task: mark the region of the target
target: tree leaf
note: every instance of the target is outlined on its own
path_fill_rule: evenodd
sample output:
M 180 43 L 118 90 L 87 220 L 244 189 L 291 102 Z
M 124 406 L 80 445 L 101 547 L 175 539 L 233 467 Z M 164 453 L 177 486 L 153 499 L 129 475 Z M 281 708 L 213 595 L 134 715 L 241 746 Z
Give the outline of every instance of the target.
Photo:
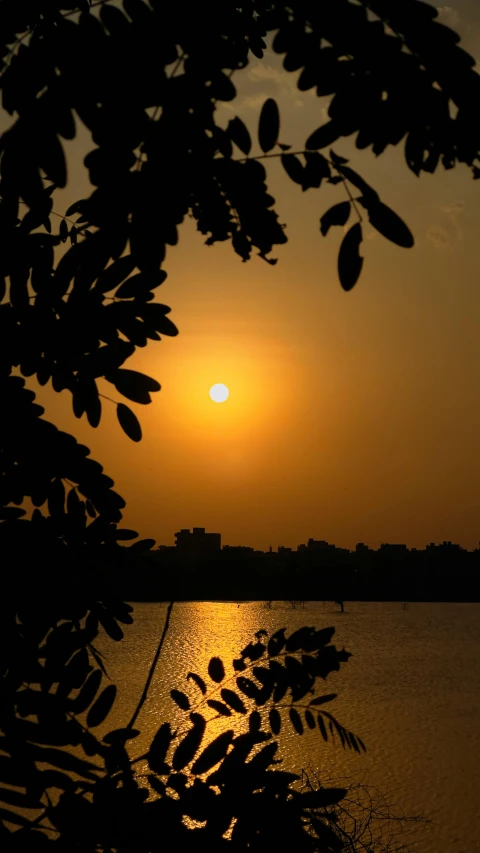
M 155 330 L 161 334 L 169 336 L 174 336 L 178 335 L 178 330 L 174 323 L 165 315 L 170 312 L 170 308 L 168 306 L 157 303 L 149 303 L 143 307 L 143 318 L 146 323 L 152 325 Z
M 67 180 L 67 173 L 66 164 L 63 146 L 58 138 L 55 134 L 48 135 L 40 133 L 38 140 L 38 148 L 39 162 L 49 179 L 60 188 L 65 187 Z
M 76 652 L 67 665 L 60 673 L 59 684 L 57 691 L 58 695 L 68 695 L 72 688 L 79 689 L 84 684 L 91 669 L 87 648 L 83 647 Z
M 156 545 L 156 540 L 149 538 L 145 538 L 133 543 L 128 550 L 136 550 L 141 551 L 150 550 Z
M 17 519 L 22 517 L 26 514 L 26 510 L 24 510 L 18 507 L 0 507 L 0 520 L 10 520 Z
M 193 724 L 185 737 L 179 743 L 173 755 L 172 762 L 172 766 L 174 770 L 179 771 L 185 768 L 194 757 L 202 741 L 205 729 L 206 722 L 203 716 L 196 713 L 189 714 Z
M 142 433 L 140 424 L 137 418 L 130 408 L 120 402 L 117 406 L 117 417 L 121 427 L 126 434 L 132 441 L 139 442 L 142 437 Z
M 213 709 L 223 716 L 231 716 L 232 712 L 230 708 L 222 702 L 215 700 L 207 700 L 206 704 Z
M 56 478 L 51 484 L 49 488 L 47 502 L 49 514 L 53 517 L 63 516 L 65 509 L 65 490 L 63 482 L 60 478 Z
M 337 693 L 333 693 L 317 697 L 313 699 L 309 702 L 309 705 L 317 706 L 332 701 L 337 697 Z
M 260 146 L 263 152 L 266 153 L 274 148 L 278 139 L 280 124 L 280 120 L 278 106 L 274 99 L 268 98 L 265 102 L 262 107 L 259 120 L 258 137 Z
M 304 730 L 303 724 L 299 713 L 295 707 L 290 707 L 289 714 L 291 722 L 298 734 L 302 735 Z
M 44 809 L 45 807 L 43 803 L 38 799 L 26 792 L 22 792 L 11 789 L 0 787 L 0 803 L 6 803 L 15 807 L 25 809 L 29 808 L 32 809 Z
M 115 537 L 116 541 L 127 541 L 135 539 L 138 537 L 138 532 L 127 528 L 122 529 L 117 529 L 115 532 Z
M 225 676 L 225 672 L 224 665 L 222 661 L 219 657 L 212 657 L 208 665 L 208 672 L 209 676 L 214 682 L 219 683 L 223 680 Z
M 359 755 L 360 751 L 360 748 L 357 742 L 356 736 L 351 732 L 347 732 L 348 742 L 349 740 L 349 744 Z
M 239 696 L 233 691 L 227 688 L 223 688 L 221 691 L 221 696 L 224 702 L 236 711 L 241 714 L 246 714 L 247 710 L 243 702 Z
M 187 680 L 192 679 L 201 691 L 204 696 L 206 692 L 206 686 L 205 682 L 199 675 L 195 673 L 190 671 L 186 676 Z
M 320 127 L 309 136 L 305 144 L 306 149 L 317 150 L 329 146 L 334 142 L 342 135 L 336 123 L 330 120 L 329 122 Z
M 190 710 L 190 703 L 189 699 L 187 695 L 181 691 L 174 689 L 173 688 L 170 692 L 171 697 L 176 704 L 183 710 Z
M 249 155 L 251 148 L 251 140 L 249 132 L 247 128 L 241 119 L 237 117 L 235 117 L 228 122 L 226 131 L 230 138 L 245 155 Z
M 216 71 L 213 75 L 211 82 L 210 91 L 211 94 L 214 99 L 224 101 L 230 101 L 234 99 L 236 95 L 236 89 L 232 81 L 227 75 L 220 71 Z
M 87 716 L 87 726 L 90 728 L 100 725 L 107 717 L 114 703 L 117 689 L 115 685 L 111 684 L 104 689 L 94 704 L 90 709 Z
M 358 200 L 365 207 L 368 213 L 369 221 L 376 230 L 389 240 L 401 247 L 410 248 L 414 246 L 414 238 L 408 227 L 398 215 L 386 205 L 378 200 L 370 200 L 367 196 Z
M 365 752 L 367 751 L 364 743 L 361 738 L 357 735 L 355 737 L 357 742 L 362 750 Z
M 67 497 L 67 513 L 73 516 L 75 516 L 79 510 L 80 500 L 75 487 L 69 489 Z
M 65 243 L 68 237 L 69 233 L 68 226 L 66 220 L 62 217 L 59 228 L 59 233 L 62 243 Z
M 122 630 L 113 616 L 105 607 L 99 607 L 96 611 L 99 621 L 107 634 L 115 641 L 120 641 L 124 635 Z
M 202 753 L 192 767 L 192 773 L 199 775 L 207 772 L 224 758 L 232 741 L 234 733 L 232 729 L 221 734 L 210 743 Z
M 92 703 L 99 689 L 102 678 L 102 671 L 99 669 L 91 673 L 75 698 L 70 703 L 70 707 L 73 713 L 78 714 L 83 713 Z
M 130 254 L 119 258 L 106 268 L 99 276 L 94 289 L 104 293 L 110 291 L 116 287 L 127 278 L 136 266 L 134 258 Z
M 307 725 L 310 729 L 315 729 L 316 725 L 314 716 L 311 711 L 307 709 L 305 712 L 305 718 Z
M 328 741 L 328 736 L 327 732 L 323 718 L 321 714 L 318 714 L 317 719 L 319 730 L 324 740 L 324 741 Z
M 304 156 L 306 163 L 303 173 L 303 177 L 302 188 L 305 190 L 309 188 L 319 188 L 323 179 L 329 178 L 331 173 L 328 161 L 323 155 L 317 152 L 305 152 Z
M 333 715 L 326 711 L 322 711 L 323 715 L 329 719 L 329 728 L 333 735 L 333 730 L 334 728 L 337 732 L 341 741 L 342 746 L 344 749 L 346 744 L 351 749 L 351 745 L 348 737 L 348 733 L 344 727 L 339 723 Z
M 147 755 L 147 761 L 152 772 L 161 774 L 165 772 L 169 772 L 169 768 L 165 769 L 165 761 L 168 750 L 173 739 L 173 737 L 169 723 L 163 723 L 155 735 L 151 744 L 150 749 Z
M 363 259 L 359 253 L 359 247 L 363 237 L 361 223 L 357 223 L 349 229 L 342 242 L 340 249 L 338 260 L 338 271 L 341 284 L 345 291 L 350 291 L 354 286 L 358 280 L 363 264 Z
M 73 403 L 74 413 L 78 418 L 82 413 L 82 408 L 86 412 L 88 421 L 92 427 L 96 428 L 99 424 L 101 417 L 101 403 L 96 382 L 92 377 L 79 377 L 74 392 Z
M 110 745 L 123 744 L 128 740 L 134 739 L 139 736 L 140 732 L 138 729 L 125 727 L 113 730 L 105 735 L 102 739 L 103 742 Z
M 249 725 L 249 729 L 250 733 L 255 734 L 260 733 L 262 720 L 260 712 L 254 709 L 249 715 L 248 721 Z
M 277 655 L 281 652 L 284 647 L 286 643 L 285 633 L 286 629 L 282 628 L 273 634 L 268 643 L 267 647 L 267 651 L 269 656 L 273 657 Z
M 149 272 L 139 273 L 129 278 L 121 284 L 115 294 L 116 298 L 132 298 L 142 296 L 146 292 L 154 289 L 159 286 L 165 281 L 167 274 L 163 269 Z
M 326 236 L 331 226 L 342 226 L 346 224 L 350 215 L 351 209 L 351 205 L 350 201 L 343 201 L 331 207 L 320 219 L 320 230 L 323 236 Z
M 335 165 L 344 165 L 348 163 L 348 159 L 340 155 L 338 155 L 331 149 L 329 150 L 330 158 Z
M 373 202 L 379 200 L 377 192 L 355 171 L 349 167 L 344 165 L 338 165 L 337 169 L 346 180 L 347 180 L 361 192 L 362 192 L 365 198 L 365 202 L 369 201 Z
M 98 779 L 97 773 L 101 772 L 101 768 L 93 763 L 81 759 L 76 756 L 69 753 L 65 750 L 47 747 L 36 746 L 34 752 L 35 760 L 44 763 L 48 763 L 56 768 L 74 773 L 79 776 L 92 780 Z
M 261 657 L 262 657 L 266 649 L 264 645 L 260 641 L 255 643 L 250 643 L 243 649 L 241 653 L 243 658 L 249 659 L 252 661 L 257 661 Z
M 165 796 L 166 791 L 167 787 L 165 783 L 160 780 L 155 776 L 151 774 L 148 775 L 148 780 L 152 788 L 161 796 Z M 164 764 L 165 772 L 167 775 L 170 770 L 169 766 Z
M 81 212 L 83 200 L 80 200 L 75 202 L 67 208 L 66 213 L 65 211 L 65 216 L 69 217 L 77 213 Z
M 269 721 L 273 734 L 277 736 L 280 732 L 281 728 L 281 717 L 280 713 L 276 708 L 272 708 L 269 713 Z
M 335 632 L 335 628 L 331 627 L 317 630 L 313 636 L 312 641 L 312 649 L 318 650 L 325 647 L 329 643 L 333 636 Z
M 241 676 L 236 679 L 237 686 L 240 691 L 249 698 L 256 700 L 261 692 L 258 687 L 251 679 Z
M 151 402 L 150 392 L 158 392 L 161 388 L 160 384 L 154 379 L 146 375 L 136 371 L 122 368 L 108 374 L 106 378 L 113 383 L 117 391 L 134 402 L 142 404 L 147 404 Z
M 2 822 L 2 829 L 3 827 L 3 821 L 17 825 L 26 827 L 30 826 L 30 819 L 16 812 L 11 811 L 0 807 L 0 819 Z
M 304 180 L 304 168 L 301 162 L 297 156 L 292 154 L 281 154 L 281 160 L 282 164 L 289 177 L 296 183 L 302 185 Z

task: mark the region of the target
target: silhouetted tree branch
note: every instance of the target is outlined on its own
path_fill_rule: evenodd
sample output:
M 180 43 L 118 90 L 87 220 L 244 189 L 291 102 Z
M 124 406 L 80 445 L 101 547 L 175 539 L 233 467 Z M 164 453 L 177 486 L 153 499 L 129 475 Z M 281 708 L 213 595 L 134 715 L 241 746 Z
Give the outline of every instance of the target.
M 475 118 L 480 84 L 473 59 L 459 47 L 456 33 L 436 22 L 437 9 L 418 0 L 250 2 L 196 3 L 124 0 L 122 6 L 108 0 L 2 0 L 0 7 L 0 84 L 7 127 L 0 140 L 0 464 L 0 543 L 11 585 L 0 620 L 0 842 L 6 853 L 44 849 L 149 853 L 158 846 L 159 832 L 180 850 L 256 850 L 339 851 L 345 842 L 331 815 L 346 796 L 345 789 L 299 792 L 295 775 L 275 769 L 276 738 L 287 721 L 299 735 L 307 726 L 359 753 L 363 742 L 316 703 L 331 700 L 309 692 L 349 655 L 329 645 L 330 635 L 308 629 L 264 642 L 261 632 L 233 664 L 235 673 L 226 684 L 223 663 L 213 657 L 207 680 L 190 673 L 202 703 L 221 717 L 245 720 L 243 734 L 228 730 L 203 747 L 207 721 L 184 691 L 172 690 L 172 698 L 188 716 L 182 739 L 163 723 L 147 753 L 148 789 L 134 770 L 126 746 L 140 734 L 133 726 L 146 697 L 167 630 L 172 606 L 137 710 L 127 726 L 101 736 L 94 733 L 106 720 L 117 695 L 94 643 L 100 630 L 118 642 L 132 619 L 129 606 L 111 599 L 108 579 L 130 553 L 152 546 L 134 531 L 119 528 L 124 502 L 87 448 L 46 420 L 24 378 L 71 393 L 74 415 L 98 427 L 102 412 L 98 380 L 108 381 L 122 398 L 145 406 L 160 389 L 158 380 L 124 367 L 137 348 L 178 332 L 155 293 L 165 280 L 166 246 L 176 246 L 184 217 L 192 215 L 207 245 L 227 240 L 243 262 L 254 253 L 272 265 L 274 248 L 288 241 L 266 182 L 265 161 L 278 156 L 288 178 L 304 191 L 342 183 L 348 195 L 320 217 L 321 235 L 348 224 L 353 209 L 357 217 L 341 241 L 338 263 L 339 282 L 348 292 L 360 277 L 363 220 L 396 245 L 411 248 L 414 236 L 402 220 L 332 146 L 354 134 L 357 149 L 370 148 L 376 156 L 404 141 L 406 166 L 417 175 L 464 164 L 480 177 L 480 131 Z M 277 103 L 269 97 L 260 110 L 256 152 L 249 129 L 237 115 L 223 128 L 217 121 L 218 105 L 235 99 L 234 73 L 263 56 L 269 36 L 288 73 L 299 72 L 298 87 L 330 98 L 327 122 L 311 132 L 300 151 L 290 150 Z M 69 182 L 63 141 L 73 139 L 80 120 L 93 145 L 85 159 L 92 191 L 61 214 L 52 207 L 57 191 Z M 133 442 L 142 439 L 140 422 L 127 404 L 116 401 L 119 425 Z
M 133 728 L 139 714 L 147 698 L 149 689 L 151 684 L 169 627 L 170 619 L 174 603 L 172 600 L 168 605 L 162 634 L 153 659 L 144 688 L 138 704 L 129 723 L 127 728 Z
M 342 840 L 345 853 L 405 853 L 410 850 L 406 836 L 421 833 L 431 821 L 420 815 L 406 815 L 393 808 L 385 794 L 364 777 L 353 776 L 335 780 L 347 790 L 344 797 L 336 806 L 334 820 L 334 829 Z M 313 771 L 302 771 L 302 784 L 307 790 L 314 791 L 322 789 L 322 783 L 317 773 Z

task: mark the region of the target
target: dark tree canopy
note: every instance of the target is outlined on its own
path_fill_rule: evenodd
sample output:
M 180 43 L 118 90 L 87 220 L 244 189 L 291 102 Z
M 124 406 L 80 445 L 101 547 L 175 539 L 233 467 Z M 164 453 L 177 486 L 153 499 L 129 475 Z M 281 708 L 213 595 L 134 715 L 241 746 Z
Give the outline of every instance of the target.
M 172 690 L 172 698 L 189 717 L 183 734 L 162 725 L 145 758 L 154 801 L 138 782 L 125 745 L 138 734 L 132 724 L 100 738 L 92 731 L 106 719 L 115 697 L 115 685 L 103 683 L 103 662 L 93 644 L 100 629 L 120 641 L 123 623 L 132 622 L 128 605 L 99 598 L 84 586 L 107 558 L 117 561 L 126 553 L 115 543 L 136 539 L 136 532 L 118 528 L 124 502 L 87 448 L 46 421 L 25 378 L 71 393 L 74 415 L 98 427 L 103 409 L 97 381 L 103 378 L 115 388 L 119 425 L 133 441 L 141 440 L 141 424 L 124 400 L 147 405 L 160 383 L 125 366 L 136 348 L 178 332 L 156 292 L 165 279 L 166 247 L 177 245 L 179 224 L 192 215 L 208 245 L 227 240 L 244 262 L 254 253 L 273 265 L 275 247 L 288 240 L 266 183 L 268 158 L 279 157 L 289 178 L 305 190 L 338 183 L 339 201 L 320 218 L 321 235 L 352 220 L 341 245 L 337 267 L 342 288 L 350 291 L 361 274 L 362 219 L 401 247 L 412 247 L 414 238 L 405 224 L 334 148 L 339 139 L 354 135 L 357 146 L 381 155 L 389 145 L 404 145 L 406 166 L 417 175 L 463 163 L 480 176 L 479 81 L 472 58 L 458 46 L 458 35 L 436 21 L 437 9 L 418 0 L 324 0 L 191 2 L 158 0 L 0 0 L 0 80 L 3 109 L 9 117 L 0 144 L 0 549 L 15 594 L 5 599 L 0 626 L 0 844 L 5 851 L 138 851 L 151 852 L 172 836 L 173 849 L 200 849 L 185 817 L 201 823 L 203 849 L 340 851 L 344 844 L 331 811 L 344 792 L 322 789 L 311 796 L 294 793 L 291 774 L 271 769 L 284 716 L 298 734 L 315 726 L 326 741 L 335 733 L 344 747 L 361 750 L 361 742 L 326 712 L 315 685 L 349 656 L 329 645 L 330 636 L 309 629 L 265 641 L 262 631 L 234 664 L 236 690 L 223 685 L 224 666 L 214 657 L 207 673 L 215 686 L 200 702 L 220 716 L 241 715 L 248 729 L 237 737 L 230 729 L 203 749 L 205 717 L 184 691 Z M 235 100 L 235 72 L 263 57 L 269 33 L 288 73 L 301 71 L 297 86 L 331 97 L 326 124 L 313 128 L 301 151 L 292 151 L 276 102 L 268 98 L 260 112 L 257 147 L 239 116 L 223 127 L 216 123 L 218 103 Z M 74 138 L 79 120 L 88 129 L 92 146 L 85 159 L 92 191 L 65 211 L 58 208 L 55 191 L 68 183 L 64 141 Z M 190 687 L 203 695 L 207 688 L 201 676 L 191 673 Z M 151 545 L 149 540 L 132 544 L 127 552 Z M 232 839 L 224 836 L 235 817 Z M 51 826 L 50 840 L 39 830 Z
M 362 270 L 362 218 L 399 246 L 413 246 L 411 231 L 349 164 L 330 149 L 343 137 L 355 135 L 356 146 L 381 154 L 390 145 L 404 144 L 406 165 L 416 174 L 466 162 L 476 179 L 480 173 L 480 132 L 476 115 L 480 80 L 454 32 L 436 21 L 437 9 L 418 0 L 340 0 L 301 2 L 196 3 L 126 0 L 122 3 L 60 0 L 3 0 L 0 9 L 2 104 L 11 119 L 0 141 L 0 376 L 2 400 L 11 417 L 0 424 L 1 481 L 0 506 L 20 504 L 27 495 L 37 508 L 48 505 L 54 537 L 92 544 L 114 541 L 122 503 L 98 465 L 87 459 L 88 451 L 46 425 L 18 373 L 72 394 L 73 412 L 98 427 L 102 406 L 96 381 L 103 376 L 121 397 L 146 405 L 160 383 L 123 366 L 136 348 L 177 332 L 166 306 L 157 301 L 157 289 L 165 279 L 165 248 L 177 244 L 179 224 L 190 214 L 209 245 L 227 239 L 244 262 L 255 252 L 272 264 L 274 247 L 288 240 L 267 188 L 265 162 L 280 156 L 287 175 L 304 189 L 321 187 L 322 181 L 339 185 L 339 201 L 320 218 L 321 234 L 352 221 L 339 249 L 338 272 L 344 290 L 353 288 Z M 218 103 L 235 99 L 235 72 L 246 67 L 252 57 L 262 59 L 269 33 L 288 73 L 301 71 L 297 86 L 331 97 L 327 122 L 310 133 L 302 153 L 292 152 L 275 101 L 268 99 L 261 110 L 256 148 L 244 123 L 235 116 L 224 129 L 216 123 Z M 92 187 L 91 195 L 74 203 L 66 212 L 55 207 L 55 190 L 68 182 L 63 140 L 73 139 L 79 119 L 89 131 L 92 147 L 85 159 Z M 141 440 L 141 427 L 131 409 L 121 400 L 116 407 L 120 425 L 133 441 Z M 47 523 L 40 509 L 34 513 L 35 536 Z M 62 480 L 75 486 L 64 506 Z M 19 509 L 2 511 L 18 527 Z
M 0 714 L 0 839 L 3 853 L 36 853 L 43 850 L 64 853 L 153 853 L 158 850 L 193 851 L 295 850 L 307 853 L 341 853 L 348 838 L 336 816 L 335 807 L 347 793 L 342 787 L 292 787 L 300 778 L 279 765 L 277 736 L 285 729 L 300 735 L 311 729 L 325 749 L 339 746 L 359 753 L 365 750 L 362 740 L 338 722 L 329 709 L 336 695 L 323 689 L 321 682 L 351 656 L 330 643 L 335 629 L 302 628 L 287 636 L 284 629 L 270 636 L 261 630 L 226 668 L 220 658 L 211 658 L 205 677 L 190 671 L 181 689 L 171 689 L 171 699 L 183 711 L 181 723 L 162 723 L 147 750 L 140 751 L 134 742 L 141 732 L 133 726 L 137 715 L 124 727 L 105 732 L 104 723 L 115 701 L 116 687 L 107 681 L 103 664 L 93 643 L 100 626 L 115 640 L 123 638 L 121 623 L 131 622 L 131 606 L 93 603 L 87 608 L 77 603 L 43 610 L 27 606 L 19 607 L 14 646 L 1 650 L 2 700 Z M 11 637 L 10 626 L 1 625 L 3 634 Z M 212 739 L 211 724 L 221 731 Z M 50 629 L 62 615 L 64 621 Z

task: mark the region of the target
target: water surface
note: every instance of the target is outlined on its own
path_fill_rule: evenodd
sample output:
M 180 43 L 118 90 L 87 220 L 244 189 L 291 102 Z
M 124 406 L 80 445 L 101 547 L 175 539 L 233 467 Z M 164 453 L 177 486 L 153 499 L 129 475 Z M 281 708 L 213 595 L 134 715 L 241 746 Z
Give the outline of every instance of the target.
M 407 814 L 422 813 L 433 821 L 420 835 L 415 831 L 413 849 L 421 853 L 477 853 L 480 849 L 480 604 L 410 604 L 405 610 L 400 603 L 347 603 L 344 615 L 332 603 L 312 602 L 293 609 L 289 603 L 275 601 L 271 610 L 261 603 L 229 603 L 197 602 L 175 604 L 170 627 L 151 688 L 137 725 L 143 732 L 135 743 L 139 755 L 164 720 L 181 723 L 185 717 L 168 696 L 172 686 L 195 694 L 184 678 L 190 669 L 204 676 L 211 655 L 220 655 L 228 665 L 260 627 L 270 632 L 285 626 L 290 631 L 302 625 L 336 626 L 335 644 L 354 653 L 348 663 L 327 679 L 327 688 L 338 693 L 338 699 L 328 707 L 345 726 L 361 736 L 367 747 L 367 754 L 359 756 L 323 742 L 317 731 L 300 737 L 287 725 L 281 736 L 282 755 L 288 768 L 315 770 L 323 780 L 339 781 L 345 776 L 364 777 L 387 793 L 391 803 Z M 117 703 L 108 724 L 125 725 L 137 704 L 164 624 L 166 604 L 136 604 L 134 610 L 135 624 L 125 629 L 126 638 L 121 644 L 103 643 L 108 671 L 120 689 Z

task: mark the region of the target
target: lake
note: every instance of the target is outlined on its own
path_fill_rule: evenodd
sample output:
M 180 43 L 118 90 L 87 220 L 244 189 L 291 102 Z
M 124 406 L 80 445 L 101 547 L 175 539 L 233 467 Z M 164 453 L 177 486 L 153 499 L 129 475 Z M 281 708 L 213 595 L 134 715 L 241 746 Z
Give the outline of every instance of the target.
M 432 821 L 425 827 L 412 826 L 406 840 L 417 853 L 473 853 L 480 850 L 480 604 L 377 603 L 347 602 L 343 615 L 332 602 L 308 602 L 294 608 L 287 602 L 274 602 L 270 610 L 261 602 L 239 603 L 194 602 L 174 604 L 170 627 L 151 688 L 137 724 L 143 733 L 134 743 L 136 755 L 140 754 L 163 721 L 186 718 L 168 695 L 172 687 L 190 692 L 196 689 L 184 680 L 189 669 L 205 676 L 210 656 L 219 655 L 228 666 L 260 627 L 270 632 L 285 626 L 289 632 L 303 625 L 337 628 L 333 643 L 353 653 L 351 659 L 326 680 L 327 692 L 338 692 L 338 699 L 327 707 L 345 727 L 362 737 L 368 753 L 359 755 L 323 741 L 317 731 L 298 736 L 288 724 L 280 736 L 280 746 L 285 766 L 298 771 L 303 768 L 317 773 L 323 782 L 340 783 L 344 778 L 363 779 L 386 794 L 392 807 L 406 814 L 422 814 Z M 106 657 L 107 670 L 119 689 L 118 700 L 108 720 L 108 728 L 127 724 L 140 696 L 164 623 L 166 604 L 135 604 L 133 626 L 126 626 L 124 641 L 118 645 L 106 640 L 100 647 Z

